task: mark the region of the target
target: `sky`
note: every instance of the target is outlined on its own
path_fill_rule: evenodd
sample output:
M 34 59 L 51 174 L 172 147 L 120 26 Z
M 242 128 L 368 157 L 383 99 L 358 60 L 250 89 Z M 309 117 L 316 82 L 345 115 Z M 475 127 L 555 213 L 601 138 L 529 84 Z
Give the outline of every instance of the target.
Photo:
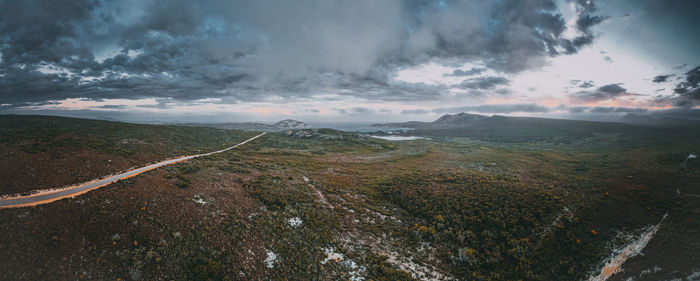
M 700 119 L 700 16 L 700 0 L 497 0 L 491 1 L 351 0 L 247 1 L 225 0 L 182 1 L 178 0 L 0 0 L 0 114 L 44 114 L 148 122 L 271 122 L 287 118 L 313 122 L 379 122 L 416 120 L 431 121 L 442 115 L 463 112 L 491 115 L 532 116 L 593 120 L 614 120 L 626 114 L 679 117 Z

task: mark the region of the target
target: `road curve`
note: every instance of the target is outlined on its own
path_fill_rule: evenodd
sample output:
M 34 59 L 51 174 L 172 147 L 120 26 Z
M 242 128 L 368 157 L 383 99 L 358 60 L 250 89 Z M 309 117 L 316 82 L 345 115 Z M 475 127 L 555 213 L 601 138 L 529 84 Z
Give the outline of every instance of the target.
M 40 205 L 56 201 L 62 199 L 76 196 L 123 179 L 132 177 L 144 172 L 168 165 L 199 157 L 207 156 L 227 151 L 247 143 L 264 135 L 264 132 L 260 134 L 228 148 L 212 152 L 207 153 L 181 157 L 160 162 L 139 168 L 133 169 L 126 172 L 105 178 L 80 184 L 63 189 L 50 191 L 24 196 L 0 199 L 0 209 L 7 208 L 11 208 Z

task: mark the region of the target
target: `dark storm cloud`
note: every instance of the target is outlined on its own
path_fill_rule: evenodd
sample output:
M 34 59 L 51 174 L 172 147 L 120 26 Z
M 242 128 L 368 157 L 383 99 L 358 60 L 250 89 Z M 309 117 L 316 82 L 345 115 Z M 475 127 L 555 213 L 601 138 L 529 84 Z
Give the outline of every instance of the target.
M 480 90 L 489 90 L 495 88 L 496 86 L 507 85 L 510 83 L 510 80 L 504 77 L 494 76 L 488 76 L 484 77 L 473 78 L 465 80 L 457 86 L 463 89 Z
M 548 107 L 540 105 L 534 104 L 484 104 L 486 105 L 470 106 L 455 107 L 443 108 L 437 108 L 432 111 L 436 113 L 440 114 L 445 113 L 468 112 L 487 113 L 511 113 L 516 112 L 539 113 L 546 113 L 551 111 L 552 109 Z
M 443 85 L 430 85 L 423 83 L 411 83 L 399 81 L 391 81 L 387 78 L 380 78 L 368 76 L 350 76 L 336 75 L 336 78 L 322 82 L 342 91 L 341 96 L 349 96 L 358 97 L 371 100 L 388 101 L 419 101 L 436 100 L 447 90 L 447 86 Z
M 674 76 L 672 75 L 657 75 L 659 76 L 655 76 L 652 81 L 655 83 L 659 83 L 666 82 L 669 77 Z
M 471 76 L 478 75 L 486 71 L 488 69 L 484 68 L 474 67 L 468 70 L 464 70 L 458 69 L 453 71 L 452 76 L 460 77 L 461 76 Z
M 604 20 L 591 1 L 579 1 L 576 22 L 577 38 L 565 38 L 566 23 L 554 0 L 460 1 L 282 1 L 119 1 L 85 0 L 51 1 L 0 0 L 0 103 L 20 104 L 75 97 L 98 98 L 168 98 L 185 101 L 216 97 L 232 102 L 263 100 L 272 96 L 284 98 L 303 97 L 330 90 L 342 90 L 344 94 L 372 100 L 426 100 L 439 96 L 444 87 L 392 82 L 391 77 L 399 69 L 431 61 L 480 62 L 486 67 L 452 73 L 457 76 L 479 74 L 489 68 L 510 74 L 542 66 L 548 57 L 575 53 L 596 38 L 590 28 Z M 505 82 L 493 80 L 466 84 L 467 88 L 482 89 Z
M 592 91 L 579 91 L 572 95 L 573 98 L 584 101 L 599 101 L 615 99 L 620 97 L 627 96 L 635 95 L 637 94 L 630 93 L 624 88 L 619 85 L 621 84 L 609 84 L 598 88 Z
M 569 107 L 568 109 L 569 113 L 577 114 L 578 113 L 586 112 L 588 109 L 588 107 L 584 106 L 578 106 L 574 107 Z
M 431 112 L 439 114 L 463 112 L 473 112 L 485 114 L 499 114 L 522 113 L 553 113 L 562 112 L 577 115 L 597 116 L 601 117 L 606 116 L 618 116 L 630 113 L 637 114 L 645 114 L 651 112 L 645 108 L 621 107 L 608 107 L 598 106 L 594 107 L 588 106 L 569 106 L 561 105 L 553 107 L 549 107 L 536 104 L 484 104 L 485 105 L 455 107 L 437 108 Z
M 590 107 L 585 110 L 586 111 L 590 113 L 636 113 L 636 114 L 648 112 L 648 109 L 642 108 L 638 108 L 618 107 Z
M 0 1 L 0 39 L 3 61 L 3 66 L 18 64 L 27 64 L 38 63 L 42 61 L 58 63 L 68 56 L 73 55 L 82 56 L 77 59 L 71 59 L 71 63 L 88 63 L 92 56 L 86 46 L 89 42 L 74 42 L 70 39 L 77 38 L 78 32 L 74 26 L 88 19 L 91 10 L 95 8 L 95 2 L 87 0 L 70 1 L 66 3 L 59 1 L 39 0 L 37 1 Z
M 102 105 L 97 108 L 108 109 L 126 109 L 127 107 L 123 105 Z
M 355 107 L 351 109 L 351 112 L 356 113 L 367 113 L 372 112 L 372 110 L 367 108 L 361 107 Z
M 598 88 L 598 92 L 605 93 L 611 95 L 618 95 L 626 92 L 626 89 L 622 87 L 618 84 L 609 84 Z
M 400 114 L 405 115 L 409 114 L 414 115 L 419 115 L 426 114 L 430 113 L 430 111 L 421 109 L 415 109 L 411 110 L 402 110 L 400 113 Z
M 375 112 L 371 109 L 363 107 L 354 107 L 349 109 L 337 108 L 332 109 L 342 114 L 366 114 L 373 113 Z
M 493 92 L 503 95 L 507 95 L 513 93 L 513 91 L 511 89 L 507 88 L 501 88 L 496 90 Z
M 674 105 L 682 107 L 689 107 L 694 106 L 700 104 L 700 66 L 698 66 L 689 71 L 685 73 L 685 80 L 681 82 L 675 87 L 674 92 L 676 95 L 673 99 Z
M 608 17 L 594 14 L 593 13 L 597 10 L 594 1 L 582 0 L 578 0 L 577 4 L 582 11 L 576 20 L 576 26 L 581 33 L 582 34 L 571 40 L 563 40 L 560 45 L 565 48 L 567 54 L 571 54 L 575 53 L 583 46 L 591 44 L 595 40 L 595 35 L 591 30 L 592 27 L 604 21 Z
M 595 86 L 593 81 L 584 81 L 583 83 L 578 86 L 581 88 L 590 88 Z
M 614 114 L 618 115 L 622 114 L 631 113 L 640 114 L 648 112 L 649 110 L 645 108 L 621 107 L 613 107 L 597 106 L 593 107 L 589 106 L 568 106 L 560 105 L 551 109 L 554 111 L 560 111 L 567 112 L 571 114 L 586 114 L 607 115 Z
M 590 80 L 586 81 L 578 80 L 570 80 L 570 84 L 573 85 L 577 86 L 580 88 L 589 88 L 594 87 L 594 82 Z
M 577 4 L 582 12 L 578 18 L 576 27 L 582 35 L 572 39 L 567 39 L 562 36 L 566 24 L 553 1 L 487 1 L 449 3 L 449 9 L 431 7 L 433 5 L 423 3 L 417 7 L 424 7 L 416 12 L 419 16 L 416 21 L 423 24 L 416 27 L 407 44 L 409 50 L 420 49 L 432 52 L 441 57 L 481 57 L 490 67 L 509 72 L 515 72 L 543 65 L 545 56 L 553 56 L 563 53 L 576 53 L 580 47 L 591 43 L 594 37 L 589 28 L 598 20 L 591 14 L 596 10 L 593 5 L 582 2 Z M 435 38 L 431 43 L 424 40 Z

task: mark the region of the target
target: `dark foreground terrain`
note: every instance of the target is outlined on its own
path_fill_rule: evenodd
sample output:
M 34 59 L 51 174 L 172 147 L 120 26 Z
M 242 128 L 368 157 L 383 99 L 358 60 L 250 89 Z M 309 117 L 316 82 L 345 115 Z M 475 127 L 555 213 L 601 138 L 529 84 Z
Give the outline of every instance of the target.
M 491 126 L 504 130 L 472 130 L 458 126 L 436 128 L 422 127 L 413 132 L 431 139 L 395 142 L 327 129 L 305 129 L 270 133 L 235 150 L 157 169 L 77 197 L 34 207 L 0 210 L 0 280 L 481 280 L 586 280 L 599 277 L 603 266 L 632 244 L 645 246 L 640 254 L 631 252 L 609 280 L 697 280 L 700 276 L 700 181 L 700 159 L 688 156 L 700 152 L 700 128 L 691 127 L 649 127 L 611 124 L 579 123 L 580 127 L 536 124 L 537 131 L 507 130 L 508 126 Z M 224 148 L 256 134 L 251 132 L 194 127 L 140 125 L 100 121 L 38 116 L 0 116 L 0 195 L 8 195 L 73 184 L 170 157 Z

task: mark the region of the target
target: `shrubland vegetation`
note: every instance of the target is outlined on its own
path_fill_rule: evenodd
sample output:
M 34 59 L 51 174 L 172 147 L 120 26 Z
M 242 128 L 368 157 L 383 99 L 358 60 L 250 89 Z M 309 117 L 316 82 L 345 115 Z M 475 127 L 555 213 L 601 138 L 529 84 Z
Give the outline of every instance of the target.
M 432 140 L 391 142 L 339 131 L 307 129 L 272 133 L 231 151 L 158 169 L 78 197 L 32 208 L 0 210 L 0 227 L 11 230 L 0 233 L 0 278 L 18 280 L 48 279 L 152 280 L 156 279 L 229 280 L 584 280 L 599 268 L 615 247 L 628 242 L 628 234 L 636 235 L 668 213 L 660 229 L 641 255 L 630 259 L 613 279 L 653 280 L 685 277 L 697 271 L 700 227 L 700 171 L 700 163 L 685 158 L 699 146 L 694 131 L 654 131 L 639 129 L 570 137 L 570 144 L 564 145 L 557 139 L 492 139 L 458 136 L 431 136 Z M 217 146 L 218 138 L 244 139 L 250 133 L 192 128 L 192 134 L 212 134 L 200 138 L 213 140 L 193 145 L 195 136 L 179 138 L 180 127 L 153 128 L 173 131 L 169 142 L 185 151 L 203 150 L 206 143 Z M 34 139 L 16 127 L 15 140 L 5 146 L 15 148 Z M 101 135 L 88 126 L 77 126 L 70 132 L 80 138 Z M 658 265 L 662 270 L 639 275 Z
M 53 188 L 79 183 L 147 164 L 173 157 L 217 150 L 237 143 L 255 134 L 249 132 L 204 128 L 132 124 L 126 123 L 58 117 L 2 115 L 0 119 L 0 153 L 4 159 L 0 163 L 0 195 L 7 195 L 41 189 Z
M 395 177 L 379 183 L 379 189 L 386 198 L 408 212 L 417 222 L 404 230 L 414 232 L 415 238 L 444 246 L 437 253 L 438 257 L 456 265 L 455 270 L 459 276 L 467 276 L 482 277 L 491 275 L 495 272 L 503 278 L 509 280 L 526 278 L 532 250 L 536 248 L 540 237 L 539 233 L 554 220 L 553 216 L 564 207 L 556 189 L 523 183 L 514 178 L 484 173 L 435 173 L 416 172 Z

